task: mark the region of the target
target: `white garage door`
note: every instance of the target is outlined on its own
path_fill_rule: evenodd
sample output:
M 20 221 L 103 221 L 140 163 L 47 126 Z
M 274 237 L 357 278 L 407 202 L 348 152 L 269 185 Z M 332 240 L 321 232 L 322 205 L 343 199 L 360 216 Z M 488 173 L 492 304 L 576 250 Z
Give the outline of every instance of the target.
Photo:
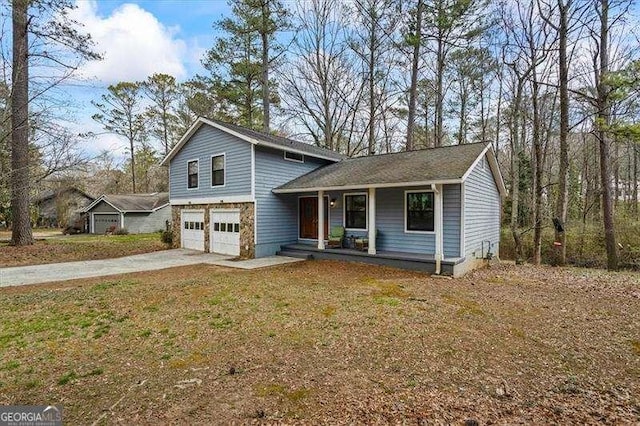
M 182 224 L 182 247 L 184 248 L 204 251 L 204 212 L 197 212 L 186 210 L 181 210 Z
M 240 214 L 239 210 L 234 210 L 210 209 L 210 252 L 239 256 L 240 252 Z

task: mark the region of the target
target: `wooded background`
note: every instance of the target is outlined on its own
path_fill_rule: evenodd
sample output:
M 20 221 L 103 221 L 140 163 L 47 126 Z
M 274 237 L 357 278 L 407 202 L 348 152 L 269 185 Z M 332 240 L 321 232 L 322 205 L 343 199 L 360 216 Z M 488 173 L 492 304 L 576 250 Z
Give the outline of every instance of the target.
M 18 217 L 24 216 L 24 195 L 43 186 L 79 184 L 91 192 L 153 192 L 167 189 L 167 173 L 157 164 L 199 115 L 291 137 L 354 156 L 477 142 L 492 143 L 510 194 L 504 202 L 502 256 L 524 261 L 619 268 L 640 266 L 640 223 L 638 211 L 638 144 L 640 137 L 638 92 L 640 73 L 638 26 L 635 5 L 629 0 L 538 0 L 527 2 L 474 0 L 313 0 L 292 3 L 275 0 L 231 0 L 232 15 L 213 23 L 220 35 L 202 59 L 204 72 L 184 82 L 165 74 L 153 74 L 144 81 L 115 83 L 94 103 L 93 119 L 128 142 L 128 160 L 121 162 L 108 151 L 96 158 L 84 157 L 82 147 L 92 135 L 72 135 L 59 125 L 52 111 L 56 101 L 52 88 L 69 77 L 82 61 L 101 59 L 92 49 L 91 37 L 63 19 L 71 4 L 42 0 L 13 0 L 13 35 L 23 28 L 24 42 L 13 36 L 13 50 L 3 49 L 0 106 L 3 122 L 0 143 L 0 203 L 5 219 L 14 223 L 14 243 L 29 243 L 30 232 Z M 56 77 L 22 75 L 19 71 L 43 65 L 43 60 L 53 65 Z M 566 232 L 553 228 L 554 217 Z M 20 48 L 28 53 L 20 64 Z M 28 146 L 29 155 L 15 155 Z M 30 81 L 29 92 L 18 90 Z M 15 230 L 23 228 L 23 240 Z

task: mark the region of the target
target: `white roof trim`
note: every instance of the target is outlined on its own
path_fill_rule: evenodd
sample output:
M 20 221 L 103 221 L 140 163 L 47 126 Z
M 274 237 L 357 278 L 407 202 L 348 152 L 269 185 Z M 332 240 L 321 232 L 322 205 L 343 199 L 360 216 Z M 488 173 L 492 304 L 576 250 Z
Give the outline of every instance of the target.
M 497 182 L 499 192 L 502 197 L 506 197 L 507 194 L 506 187 L 499 165 L 497 161 L 497 158 L 492 148 L 489 152 L 492 153 L 488 157 L 490 166 L 492 170 L 493 175 Z
M 161 162 L 160 165 L 168 165 L 170 161 L 202 125 L 205 124 L 232 135 L 253 145 L 259 145 L 277 149 L 283 151 L 287 151 L 336 162 L 341 160 L 334 158 L 301 150 L 296 149 L 292 147 L 285 147 L 281 145 L 268 142 L 256 139 L 237 132 L 225 126 L 207 119 L 203 117 L 199 117 L 167 155 Z
M 305 192 L 330 191 L 351 190 L 373 188 L 384 188 L 407 187 L 428 186 L 438 184 L 457 184 L 462 183 L 462 179 L 449 179 L 447 180 L 440 180 L 424 181 L 410 182 L 388 183 L 370 184 L 352 185 L 325 187 L 299 188 L 287 189 L 275 189 L 271 192 L 278 193 L 296 193 Z
M 464 174 L 463 173 L 462 180 L 465 181 L 469 176 L 473 170 L 476 166 L 482 159 L 490 148 L 490 144 L 487 144 L 480 154 L 478 156 Z
M 121 210 L 105 199 L 105 195 L 104 194 L 99 197 L 93 202 L 82 210 L 85 212 L 88 212 L 94 207 L 101 201 L 103 201 L 107 204 L 114 208 L 114 209 L 119 212 L 123 212 Z
M 506 197 L 506 187 L 496 159 L 495 154 L 490 143 L 487 144 L 487 145 L 476 159 L 462 177 L 462 182 L 466 181 L 469 176 L 477 165 L 482 159 L 485 155 L 489 154 L 487 157 L 490 168 L 495 181 L 499 192 L 502 197 Z
M 495 154 L 490 143 L 488 143 L 481 153 L 465 173 L 462 178 L 462 181 L 466 181 L 466 180 L 483 157 L 488 154 L 488 162 L 493 176 L 498 188 L 499 193 L 502 197 L 506 197 L 506 187 L 496 159 Z
M 114 208 L 117 212 L 124 213 L 149 213 L 154 212 L 170 204 L 168 202 L 160 206 L 153 209 L 147 210 L 122 210 L 117 207 L 111 203 L 105 198 L 105 193 L 99 197 L 92 203 L 80 211 L 88 212 L 94 207 L 101 201 L 103 201 L 107 204 Z
M 153 212 L 154 212 L 163 208 L 170 205 L 170 203 L 168 202 L 151 210 Z

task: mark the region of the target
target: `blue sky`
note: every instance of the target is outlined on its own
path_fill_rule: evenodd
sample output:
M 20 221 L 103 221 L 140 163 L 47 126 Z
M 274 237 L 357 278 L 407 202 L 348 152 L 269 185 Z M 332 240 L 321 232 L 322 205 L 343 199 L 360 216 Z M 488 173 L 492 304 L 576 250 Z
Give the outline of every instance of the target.
M 78 6 L 82 3 L 94 3 L 96 15 L 106 20 L 118 13 L 127 13 L 129 7 L 133 5 L 153 15 L 158 21 L 171 32 L 171 37 L 176 40 L 181 40 L 191 47 L 196 46 L 203 49 L 211 46 L 217 32 L 213 27 L 213 23 L 230 14 L 230 8 L 226 0 L 155 0 L 133 1 L 109 0 L 77 0 Z M 198 62 L 189 59 L 185 64 L 187 75 L 190 76 L 201 70 Z M 92 32 L 92 28 L 86 28 L 88 32 Z
M 104 55 L 104 60 L 87 63 L 78 71 L 83 83 L 69 85 L 63 89 L 76 107 L 74 122 L 69 126 L 78 133 L 94 132 L 99 136 L 86 143 L 85 150 L 90 154 L 97 154 L 105 149 L 114 152 L 118 158 L 123 158 L 125 142 L 116 136 L 103 133 L 100 125 L 91 119 L 91 115 L 97 112 L 91 103 L 104 93 L 108 85 L 121 81 L 140 81 L 155 72 L 164 72 L 175 76 L 181 81 L 203 71 L 200 61 L 205 51 L 212 46 L 217 32 L 213 27 L 213 23 L 230 14 L 230 8 L 225 0 L 156 0 L 132 1 L 110 0 L 76 0 L 77 8 L 71 16 L 85 26 L 84 30 L 91 34 L 96 45 L 95 49 Z

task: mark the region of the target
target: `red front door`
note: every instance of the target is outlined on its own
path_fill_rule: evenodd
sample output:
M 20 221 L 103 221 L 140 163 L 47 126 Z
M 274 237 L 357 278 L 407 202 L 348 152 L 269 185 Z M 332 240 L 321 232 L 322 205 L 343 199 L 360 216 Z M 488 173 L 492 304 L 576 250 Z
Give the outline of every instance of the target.
M 299 200 L 299 237 L 302 239 L 318 239 L 318 197 L 301 197 Z M 328 233 L 328 203 L 329 205 L 328 197 L 325 197 L 324 204 L 324 236 L 327 237 Z

